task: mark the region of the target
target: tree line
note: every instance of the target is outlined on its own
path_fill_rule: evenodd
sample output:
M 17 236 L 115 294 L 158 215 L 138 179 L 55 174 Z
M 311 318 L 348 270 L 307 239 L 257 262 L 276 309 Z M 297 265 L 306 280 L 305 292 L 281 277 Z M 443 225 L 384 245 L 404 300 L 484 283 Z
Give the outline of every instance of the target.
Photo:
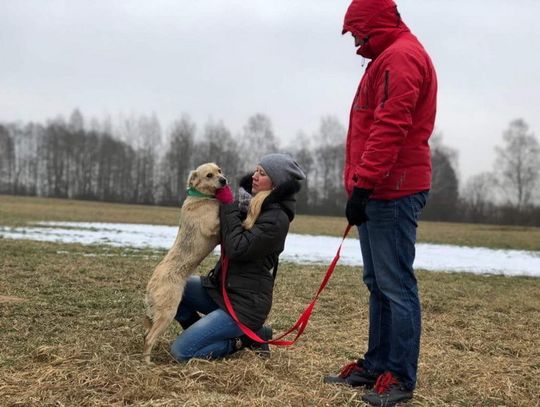
M 114 122 L 109 118 L 87 121 L 77 108 L 67 120 L 60 117 L 44 123 L 0 123 L 0 193 L 142 204 L 177 205 L 186 197 L 186 180 L 191 169 L 204 162 L 214 161 L 220 165 L 235 189 L 240 176 L 251 171 L 261 156 L 271 152 L 286 152 L 292 154 L 305 170 L 307 179 L 298 199 L 298 211 L 305 214 L 342 215 L 346 198 L 342 181 L 346 128 L 333 116 L 323 117 L 316 132 L 310 136 L 300 132 L 291 145 L 283 146 L 274 131 L 270 117 L 260 113 L 250 116 L 238 134 L 233 135 L 223 122 L 210 120 L 200 129 L 188 115 L 182 115 L 165 131 L 155 115 L 123 118 Z M 440 133 L 432 137 L 433 184 L 423 218 L 433 220 L 532 225 L 540 226 L 540 210 L 537 191 L 540 168 L 540 149 L 536 138 L 524 120 L 516 119 L 504 131 L 501 146 L 497 147 L 497 160 L 493 173 L 484 173 L 471 177 L 461 188 L 457 170 L 457 152 L 444 145 Z
M 423 214 L 424 219 L 479 223 L 533 226 L 540 226 L 540 145 L 534 133 L 530 131 L 528 124 L 521 117 L 510 122 L 507 129 L 502 132 L 501 144 L 495 147 L 496 156 L 492 172 L 484 172 L 472 176 L 461 186 L 457 174 L 457 152 L 443 145 L 439 135 L 432 137 L 432 162 L 433 168 L 432 189 L 430 193 L 430 201 Z

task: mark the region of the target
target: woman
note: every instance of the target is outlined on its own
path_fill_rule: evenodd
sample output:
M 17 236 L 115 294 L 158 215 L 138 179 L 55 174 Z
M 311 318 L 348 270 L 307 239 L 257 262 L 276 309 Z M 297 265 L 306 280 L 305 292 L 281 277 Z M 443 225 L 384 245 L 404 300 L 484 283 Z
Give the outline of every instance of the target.
M 227 292 L 239 320 L 266 340 L 272 338 L 272 328 L 263 325 L 271 309 L 274 278 L 279 255 L 283 250 L 290 223 L 295 215 L 295 195 L 300 191 L 300 181 L 306 178 L 301 168 L 290 156 L 283 154 L 270 154 L 263 157 L 253 174 L 242 178 L 238 202 L 232 203 L 233 197 L 230 189 L 224 189 L 223 196 L 217 198 L 224 202 L 220 209 L 221 234 L 222 244 L 229 261 L 226 285 Z M 179 362 L 195 358 L 222 358 L 248 346 L 262 355 L 269 355 L 268 345 L 261 345 L 244 336 L 241 329 L 226 310 L 221 291 L 221 263 L 219 262 L 207 276 L 192 276 L 188 281 L 176 317 L 184 330 L 171 345 L 171 353 Z

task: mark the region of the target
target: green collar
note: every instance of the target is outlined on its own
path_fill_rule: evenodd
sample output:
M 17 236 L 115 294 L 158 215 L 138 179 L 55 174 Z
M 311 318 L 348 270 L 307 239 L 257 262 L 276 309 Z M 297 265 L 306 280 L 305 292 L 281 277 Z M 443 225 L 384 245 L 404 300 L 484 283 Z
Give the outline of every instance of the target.
M 215 197 L 211 195 L 207 195 L 200 192 L 193 187 L 189 187 L 187 190 L 188 197 L 189 196 L 201 198 L 213 198 Z

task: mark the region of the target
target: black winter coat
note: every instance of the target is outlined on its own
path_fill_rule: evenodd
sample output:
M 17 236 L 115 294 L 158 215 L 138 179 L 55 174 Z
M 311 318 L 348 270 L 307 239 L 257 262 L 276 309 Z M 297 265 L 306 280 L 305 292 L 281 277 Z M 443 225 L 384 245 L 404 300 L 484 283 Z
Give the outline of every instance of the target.
M 220 209 L 221 235 L 222 243 L 229 260 L 226 287 L 229 298 L 240 321 L 255 331 L 261 327 L 267 318 L 271 308 L 274 279 L 273 270 L 277 265 L 279 255 L 283 250 L 290 223 L 294 219 L 296 203 L 294 195 L 300 190 L 300 184 L 296 180 L 278 187 L 267 197 L 262 206 L 261 212 L 253 227 L 249 230 L 244 229 L 241 223 L 245 216 L 239 211 L 237 203 L 222 205 Z M 226 310 L 221 291 L 221 265 L 219 261 L 214 269 L 206 276 L 202 278 L 202 283 L 211 297 L 222 309 Z M 251 182 L 246 188 L 244 177 L 243 182 L 245 189 L 251 192 Z

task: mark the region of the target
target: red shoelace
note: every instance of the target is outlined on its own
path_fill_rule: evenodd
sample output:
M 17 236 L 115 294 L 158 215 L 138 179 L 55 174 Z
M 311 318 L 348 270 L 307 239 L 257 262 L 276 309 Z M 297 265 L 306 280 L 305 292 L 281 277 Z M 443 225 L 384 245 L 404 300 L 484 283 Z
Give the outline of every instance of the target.
M 351 362 L 343 367 L 340 372 L 339 376 L 342 378 L 345 378 L 351 375 L 353 372 L 358 371 L 363 371 L 363 367 L 358 366 L 357 362 Z
M 396 379 L 391 372 L 385 372 L 378 377 L 374 387 L 375 392 L 379 394 L 382 394 L 388 391 L 392 385 L 400 383 Z

